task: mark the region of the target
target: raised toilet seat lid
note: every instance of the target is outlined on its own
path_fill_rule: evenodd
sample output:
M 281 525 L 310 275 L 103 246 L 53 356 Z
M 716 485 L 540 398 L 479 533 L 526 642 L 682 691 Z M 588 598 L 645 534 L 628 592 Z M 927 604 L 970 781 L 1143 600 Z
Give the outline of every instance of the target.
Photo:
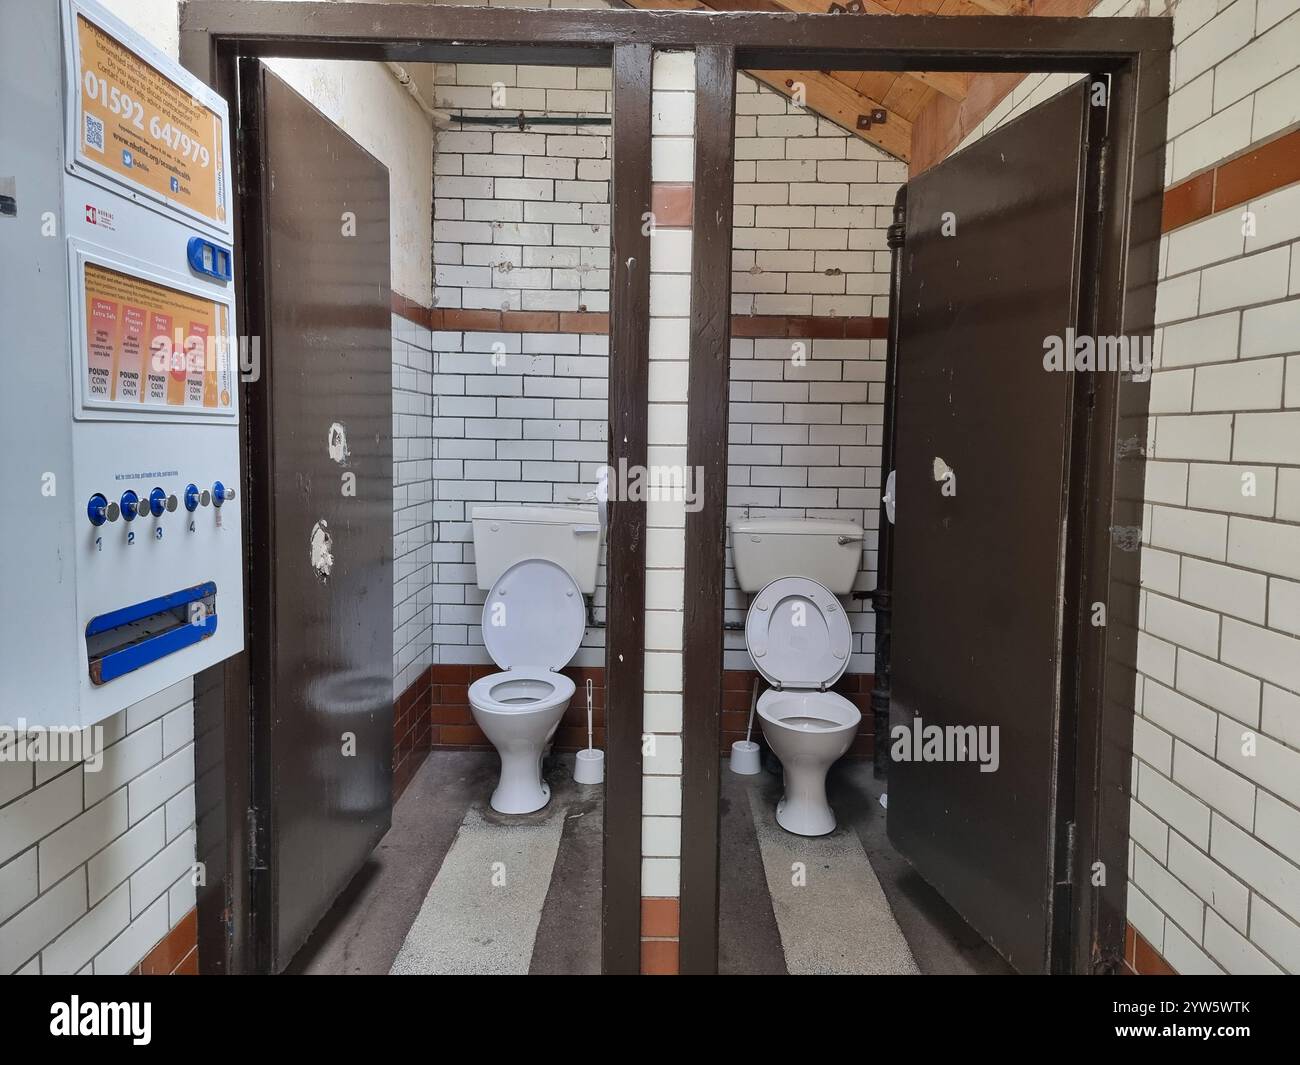
M 484 604 L 481 624 L 485 647 L 493 660 L 503 671 L 519 668 L 559 671 L 571 661 L 582 641 L 586 626 L 585 602 L 577 583 L 563 567 L 547 559 L 528 559 L 517 562 L 504 571 L 494 583 Z
M 852 645 L 852 632 L 846 613 L 835 595 L 817 581 L 805 577 L 789 576 L 776 579 L 762 588 L 753 601 L 746 617 L 745 636 L 746 646 L 759 673 L 773 686 L 785 690 L 823 690 L 830 687 L 845 671 L 849 663 Z

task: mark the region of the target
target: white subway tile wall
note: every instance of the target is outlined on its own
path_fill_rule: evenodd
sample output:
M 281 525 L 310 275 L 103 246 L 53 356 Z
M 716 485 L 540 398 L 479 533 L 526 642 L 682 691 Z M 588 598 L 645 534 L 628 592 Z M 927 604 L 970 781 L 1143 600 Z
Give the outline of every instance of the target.
M 643 763 L 642 892 L 643 897 L 676 897 L 680 890 L 681 807 L 685 504 L 679 492 L 676 499 L 651 499 L 647 504 L 645 663 L 643 725 L 646 735 Z M 685 468 L 690 314 L 691 229 L 655 227 L 651 234 L 649 352 L 648 465 Z M 693 156 L 695 63 L 691 52 L 656 52 L 652 66 L 652 181 L 663 181 L 662 168 L 680 173 L 678 159 Z
M 483 644 L 481 624 L 485 592 L 476 586 L 471 517 L 477 502 L 575 504 L 596 487 L 598 470 L 607 462 L 608 339 L 603 334 L 438 332 L 432 334 L 434 381 L 432 432 L 436 442 L 432 466 L 433 518 L 431 605 L 432 662 L 486 664 L 492 661 Z M 574 666 L 603 666 L 606 582 L 603 547 L 591 620 Z
M 1134 749 L 1129 921 L 1181 973 L 1300 973 L 1300 732 L 1300 304 L 1300 186 L 1291 186 L 1173 231 L 1162 242 L 1147 484 Z M 1300 122 L 1300 0 L 1174 1 L 1175 40 L 1166 181 L 1172 185 Z M 1071 78 L 1029 78 L 966 139 L 966 144 L 1063 88 Z M 1103 0 L 1092 15 L 1144 15 L 1137 3 Z
M 103 762 L 0 761 L 0 972 L 122 974 L 130 971 L 195 905 L 194 707 L 192 681 L 186 680 L 107 719 L 102 725 Z
M 884 339 L 733 339 L 731 346 L 729 426 L 728 519 L 768 517 L 836 518 L 861 523 L 867 535 L 854 591 L 867 593 L 875 587 L 881 475 L 885 355 Z M 869 598 L 848 601 L 848 612 L 854 636 L 850 673 L 874 672 L 874 617 Z M 743 625 L 750 597 L 736 585 L 728 536 L 725 615 L 727 624 Z M 725 632 L 724 665 L 729 670 L 753 669 L 742 631 L 734 629 Z
M 608 310 L 609 126 L 532 126 L 523 131 L 466 123 L 438 133 L 435 162 L 435 304 L 449 308 L 539 311 Z M 888 309 L 888 257 L 884 236 L 896 190 L 906 177 L 906 165 L 742 74 L 738 75 L 732 313 L 770 315 L 886 316 Z M 495 113 L 544 112 L 553 117 L 609 118 L 609 71 L 596 69 L 445 65 L 435 69 L 439 105 L 470 116 L 490 114 L 494 82 L 501 102 Z M 671 92 L 656 101 L 651 160 L 656 182 L 691 181 L 690 116 Z
M 438 564 L 433 521 L 433 473 L 436 442 L 433 431 L 434 385 L 432 335 L 429 328 L 393 314 L 392 323 L 393 374 L 392 378 L 394 537 L 393 559 L 394 663 L 393 699 L 397 699 L 434 660 L 433 631 L 436 610 L 434 592 Z

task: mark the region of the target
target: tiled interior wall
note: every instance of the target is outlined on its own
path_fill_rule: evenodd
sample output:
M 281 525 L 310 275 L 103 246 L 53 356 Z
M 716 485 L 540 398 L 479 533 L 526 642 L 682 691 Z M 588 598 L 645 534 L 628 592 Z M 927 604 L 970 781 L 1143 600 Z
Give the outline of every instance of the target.
M 432 589 L 434 662 L 480 664 L 490 663 L 481 635 L 482 606 L 487 594 L 476 586 L 471 519 L 474 504 L 484 502 L 575 503 L 596 486 L 597 469 L 607 462 L 607 336 L 583 334 L 439 332 L 434 334 L 433 502 L 435 577 Z M 573 666 L 603 666 L 605 587 L 604 545 L 590 624 Z
M 437 307 L 537 311 L 608 310 L 609 126 L 540 126 L 505 130 L 464 123 L 440 132 L 435 145 L 435 299 Z M 906 177 L 905 165 L 741 73 L 737 79 L 733 308 L 735 314 L 886 316 L 889 262 L 883 235 L 898 186 Z M 436 68 L 438 105 L 457 114 L 547 113 L 550 117 L 609 117 L 609 70 L 552 67 L 447 65 Z M 690 182 L 690 162 L 671 149 L 659 148 L 657 182 Z M 494 83 L 503 103 L 495 112 L 491 106 Z
M 438 134 L 435 145 L 434 220 L 435 305 L 446 308 L 546 311 L 605 311 L 608 307 L 609 225 L 609 127 L 605 125 L 533 125 L 523 130 L 454 122 Z M 435 70 L 437 106 L 457 115 L 543 113 L 549 118 L 588 117 L 609 118 L 609 69 L 482 65 L 440 65 Z
M 682 499 L 652 499 L 646 503 L 647 519 L 645 598 L 645 671 L 643 723 L 648 745 L 643 748 L 642 897 L 677 898 L 680 888 L 683 656 L 685 511 Z M 691 295 L 691 228 L 660 226 L 651 231 L 649 353 L 650 365 L 647 422 L 648 466 L 685 465 L 687 381 Z M 694 53 L 656 52 L 652 69 L 652 181 L 663 181 L 666 168 L 682 182 L 683 166 L 694 156 Z M 643 946 L 643 956 L 676 948 L 658 943 Z
M 1162 240 L 1147 476 L 1128 903 L 1130 921 L 1142 938 L 1178 972 L 1300 973 L 1300 646 L 1300 357 L 1300 188 L 1293 185 L 1174 230 Z M 1166 179 L 1171 185 L 1300 122 L 1300 4 L 1295 0 L 1174 1 L 1175 41 Z M 1064 87 L 1067 79 L 1056 75 L 1027 81 L 989 116 L 968 142 Z M 1145 14 L 1137 4 L 1104 0 L 1093 16 Z
M 433 515 L 433 364 L 432 335 L 429 328 L 394 314 L 392 318 L 392 403 L 393 487 L 394 671 L 393 696 L 395 700 L 411 687 L 433 661 L 434 590 L 440 553 L 448 553 L 435 542 Z
M 868 593 L 876 584 L 876 532 L 879 520 L 885 340 L 805 339 L 735 339 L 731 340 L 728 477 L 728 519 L 770 517 L 833 518 L 858 522 L 867 533 L 855 590 Z M 850 674 L 874 672 L 874 616 L 869 599 L 843 597 L 854 635 Z M 725 623 L 743 626 L 751 596 L 736 585 L 728 535 Z M 742 630 L 730 629 L 725 634 L 725 667 L 730 670 L 752 669 Z
M 521 132 L 466 125 L 438 134 L 435 163 L 435 299 L 439 307 L 523 311 L 607 310 L 610 137 L 606 126 L 535 126 Z M 887 315 L 889 258 L 884 237 L 905 165 L 742 75 L 738 76 L 733 293 L 735 315 Z M 468 537 L 468 507 L 485 500 L 566 501 L 589 490 L 605 455 L 597 423 L 604 421 L 604 337 L 556 334 L 480 334 L 435 333 L 438 458 L 435 464 L 439 546 Z M 883 340 L 746 339 L 733 342 L 729 516 L 835 516 L 862 523 L 869 531 L 857 588 L 874 588 L 874 530 L 878 512 Z M 435 72 L 438 106 L 469 116 L 518 110 L 555 116 L 609 116 L 609 71 L 554 67 L 442 65 Z M 474 586 L 469 545 L 460 557 L 439 560 L 435 657 L 442 662 L 485 662 L 477 627 L 483 593 Z M 690 139 L 662 137 L 652 144 L 655 181 L 682 184 L 691 180 Z M 856 652 L 850 671 L 871 672 L 873 617 L 865 599 L 852 604 Z M 658 122 L 690 123 L 688 97 L 667 91 L 655 104 Z M 728 563 L 728 623 L 742 622 L 748 597 L 738 591 Z M 741 632 L 727 633 L 727 668 L 749 668 Z M 494 369 L 487 357 L 498 341 L 507 348 L 507 366 Z
M 128 973 L 194 909 L 195 814 L 193 682 L 186 680 L 103 721 L 102 765 L 0 760 L 0 974 Z
M 733 313 L 832 316 L 888 316 L 889 257 L 884 238 L 897 190 L 906 177 L 907 165 L 742 74 L 737 77 L 732 301 Z

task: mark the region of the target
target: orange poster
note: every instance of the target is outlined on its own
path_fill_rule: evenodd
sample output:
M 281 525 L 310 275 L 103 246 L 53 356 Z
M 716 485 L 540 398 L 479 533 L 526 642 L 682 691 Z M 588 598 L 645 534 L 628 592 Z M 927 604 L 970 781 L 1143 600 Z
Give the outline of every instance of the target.
M 234 371 L 229 364 L 228 312 L 224 304 L 116 271 L 99 263 L 84 263 L 87 336 L 85 395 L 91 401 L 113 400 L 115 406 L 156 406 L 216 410 L 231 408 L 231 388 L 205 387 L 209 381 L 230 382 Z
M 77 20 L 79 110 L 77 136 L 79 150 L 86 159 L 120 177 L 224 227 L 226 222 L 223 118 L 80 13 Z

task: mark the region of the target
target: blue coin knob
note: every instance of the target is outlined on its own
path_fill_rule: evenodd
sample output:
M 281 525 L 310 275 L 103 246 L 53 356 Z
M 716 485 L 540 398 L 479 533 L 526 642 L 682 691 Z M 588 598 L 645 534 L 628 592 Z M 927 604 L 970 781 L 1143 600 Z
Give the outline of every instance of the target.
M 122 517 L 129 522 L 134 520 L 138 513 L 139 497 L 135 491 L 127 489 L 122 495 L 120 501 L 120 506 Z
M 164 512 L 167 502 L 167 492 L 159 486 L 151 491 L 149 498 L 149 509 L 153 516 L 160 517 Z
M 103 526 L 108 518 L 108 501 L 102 493 L 97 493 L 91 496 L 87 505 L 87 515 L 93 526 Z
M 200 500 L 200 492 L 198 488 L 195 484 L 191 483 L 186 486 L 184 493 L 184 504 L 188 512 L 193 512 L 198 508 Z
M 219 507 L 225 502 L 234 498 L 235 494 L 234 489 L 226 486 L 220 481 L 216 481 L 213 486 L 213 502 L 214 506 Z

